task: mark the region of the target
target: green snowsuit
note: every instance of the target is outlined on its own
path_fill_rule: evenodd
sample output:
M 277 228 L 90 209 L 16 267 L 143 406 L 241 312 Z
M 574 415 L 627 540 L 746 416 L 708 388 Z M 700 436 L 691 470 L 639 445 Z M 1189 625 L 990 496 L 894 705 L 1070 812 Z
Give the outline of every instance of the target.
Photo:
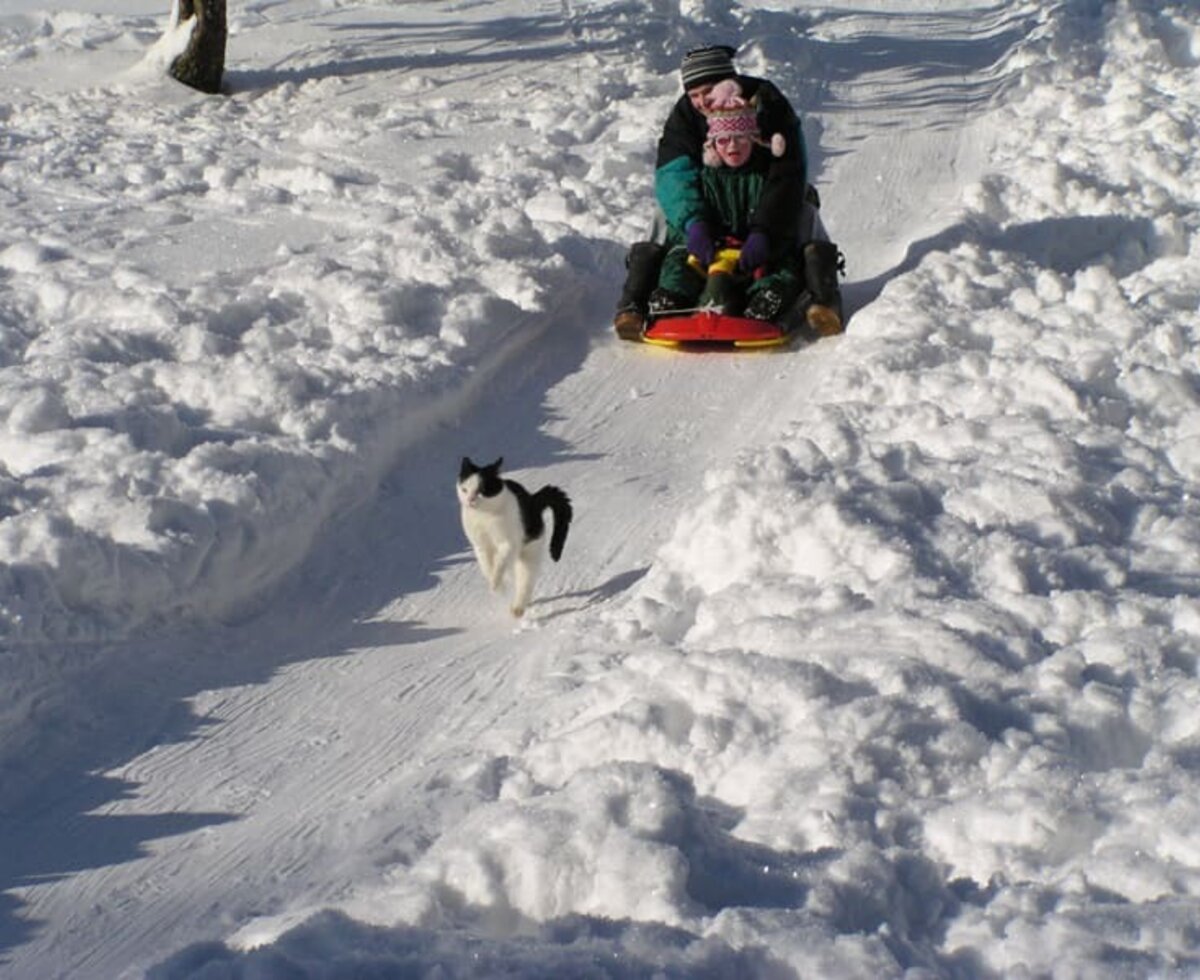
M 702 166 L 700 176 L 706 220 L 719 248 L 723 236 L 742 241 L 759 226 L 750 224 L 755 218 L 773 159 L 767 148 L 756 146 L 749 160 L 739 168 Z M 802 291 L 801 263 L 795 229 L 799 228 L 798 199 L 795 214 L 771 214 L 771 229 L 758 228 L 767 232 L 772 252 L 766 266 L 766 275 L 749 283 L 745 295 L 748 302 L 757 292 L 769 287 L 779 291 L 785 298 L 783 309 L 789 308 Z M 693 303 L 699 299 L 706 283 L 705 277 L 689 265 L 685 230 L 672 224 L 668 228 L 666 244 L 668 249 L 660 271 L 658 285 Z

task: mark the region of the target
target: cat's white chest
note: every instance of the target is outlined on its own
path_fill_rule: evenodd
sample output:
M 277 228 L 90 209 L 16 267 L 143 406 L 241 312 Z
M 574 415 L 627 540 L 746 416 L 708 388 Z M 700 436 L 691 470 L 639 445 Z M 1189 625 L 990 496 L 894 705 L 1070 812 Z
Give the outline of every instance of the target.
M 497 515 L 487 513 L 478 507 L 471 507 L 463 506 L 461 510 L 462 525 L 468 537 L 473 540 L 484 536 L 491 537 L 498 531 L 500 522 Z
M 462 524 L 466 534 L 472 542 L 485 541 L 494 544 L 505 542 L 519 543 L 521 535 L 519 517 L 512 508 L 503 506 L 501 501 L 482 503 L 472 506 L 462 506 L 461 511 Z

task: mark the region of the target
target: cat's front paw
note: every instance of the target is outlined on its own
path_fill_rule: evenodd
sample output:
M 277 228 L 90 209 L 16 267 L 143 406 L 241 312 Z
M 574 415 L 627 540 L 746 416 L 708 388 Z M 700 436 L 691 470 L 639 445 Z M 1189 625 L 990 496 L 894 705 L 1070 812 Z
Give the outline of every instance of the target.
M 514 618 L 521 618 L 525 611 L 525 606 L 515 605 L 510 607 L 510 611 Z

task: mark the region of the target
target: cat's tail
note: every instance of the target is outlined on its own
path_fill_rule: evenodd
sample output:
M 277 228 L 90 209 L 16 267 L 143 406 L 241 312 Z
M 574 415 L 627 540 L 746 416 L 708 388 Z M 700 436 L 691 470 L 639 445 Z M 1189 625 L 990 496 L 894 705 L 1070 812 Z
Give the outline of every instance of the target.
M 532 502 L 538 510 L 550 509 L 553 516 L 553 531 L 550 541 L 549 549 L 552 559 L 557 562 L 562 554 L 573 513 L 569 498 L 563 490 L 556 486 L 546 485 L 539 490 L 532 496 Z

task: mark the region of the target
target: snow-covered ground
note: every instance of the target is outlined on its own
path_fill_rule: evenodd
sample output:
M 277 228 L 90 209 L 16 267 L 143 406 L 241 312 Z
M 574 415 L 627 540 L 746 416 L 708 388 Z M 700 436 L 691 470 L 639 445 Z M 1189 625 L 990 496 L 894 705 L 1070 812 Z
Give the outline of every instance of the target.
M 226 97 L 201 97 L 162 77 L 166 3 L 70 0 L 70 10 L 3 0 L 0 35 L 0 977 L 448 977 L 1158 977 L 1200 974 L 1200 754 L 1200 180 L 1200 10 L 1179 2 L 629 0 L 291 0 L 231 5 Z M 625 247 L 644 230 L 656 133 L 678 91 L 677 59 L 693 42 L 735 40 L 742 70 L 772 77 L 802 111 L 826 223 L 848 257 L 849 332 L 780 354 L 688 355 L 619 344 L 608 327 Z M 548 567 L 527 619 L 515 624 L 468 560 L 451 485 L 461 456 L 503 457 L 518 480 L 564 486 L 577 508 L 563 563 Z

